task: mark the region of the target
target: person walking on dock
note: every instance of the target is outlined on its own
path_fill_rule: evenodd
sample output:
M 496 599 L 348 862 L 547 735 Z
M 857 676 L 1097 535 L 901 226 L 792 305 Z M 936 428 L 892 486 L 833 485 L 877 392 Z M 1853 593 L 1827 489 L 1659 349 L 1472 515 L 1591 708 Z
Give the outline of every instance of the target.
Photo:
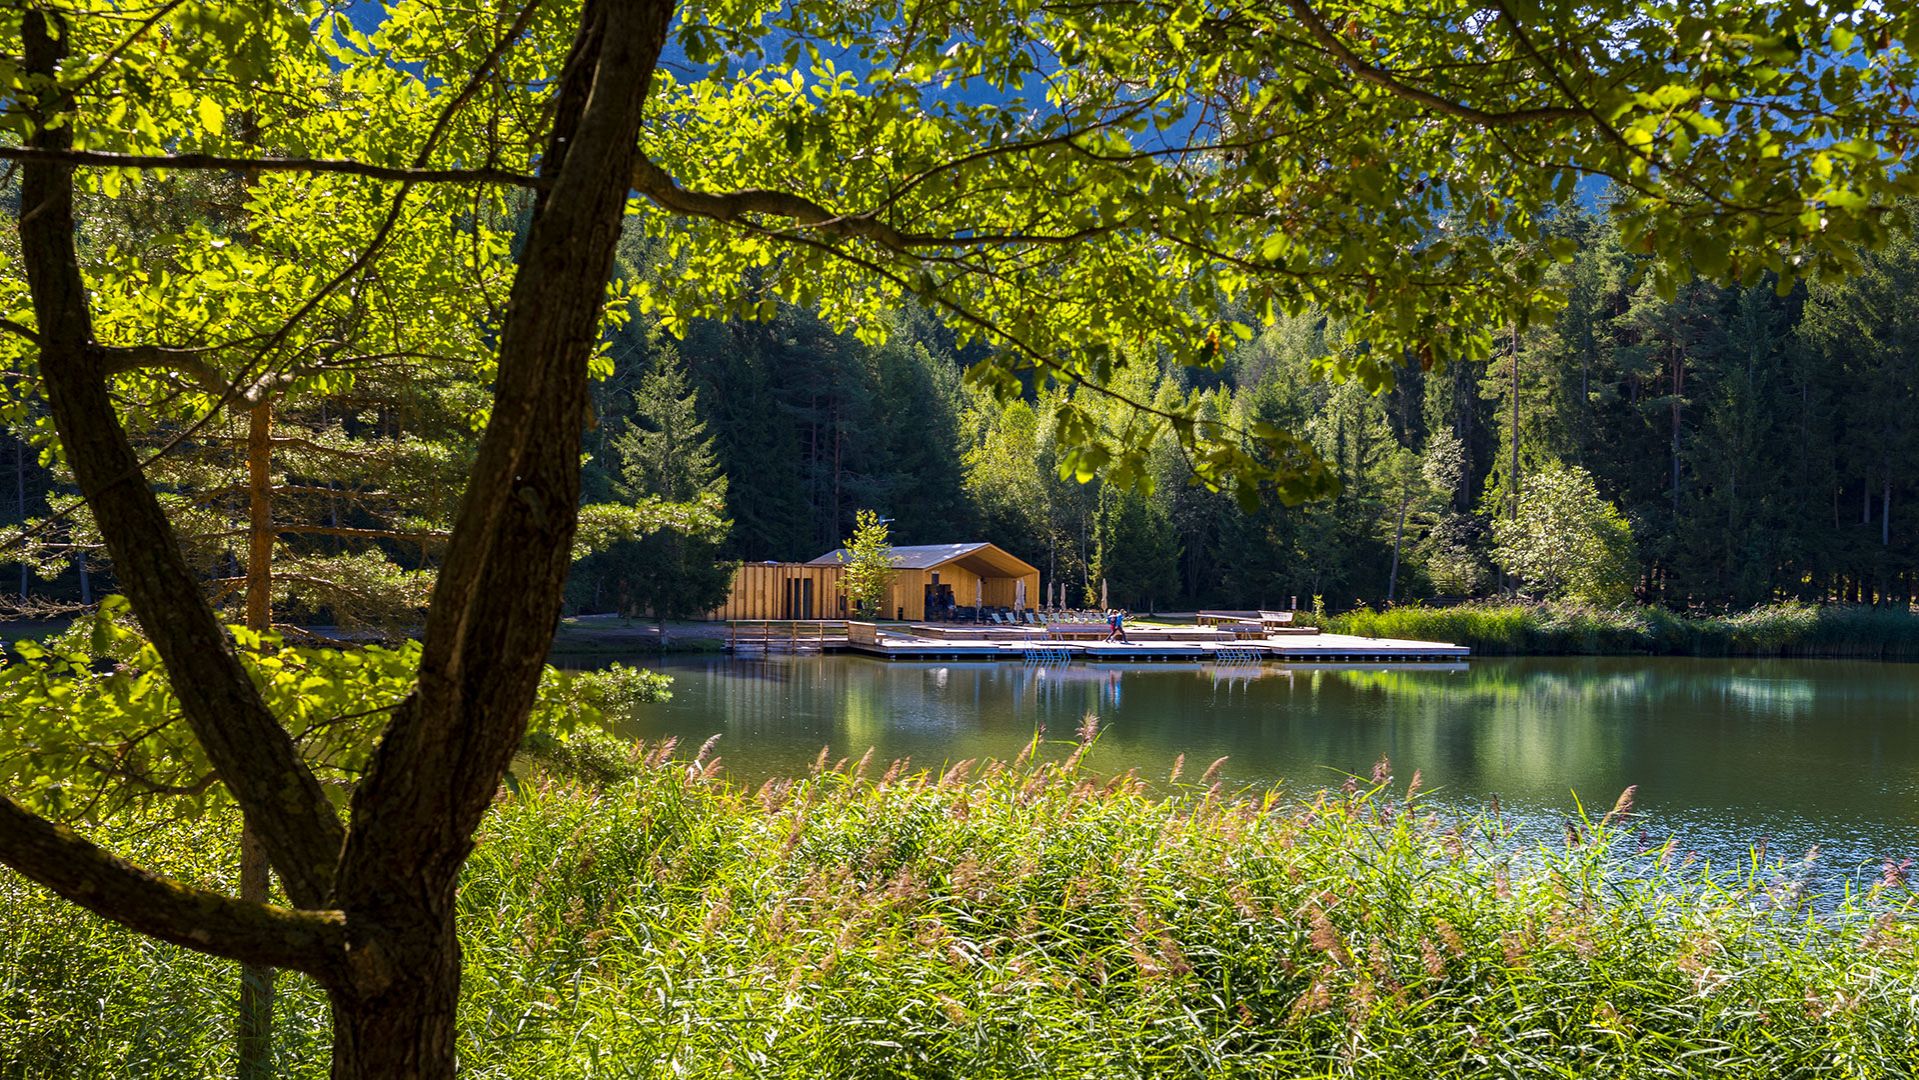
M 1123 643 L 1127 643 L 1123 625 L 1123 613 L 1118 609 L 1108 609 L 1107 616 L 1107 621 L 1110 631 L 1107 641 L 1111 642 L 1115 641 Z

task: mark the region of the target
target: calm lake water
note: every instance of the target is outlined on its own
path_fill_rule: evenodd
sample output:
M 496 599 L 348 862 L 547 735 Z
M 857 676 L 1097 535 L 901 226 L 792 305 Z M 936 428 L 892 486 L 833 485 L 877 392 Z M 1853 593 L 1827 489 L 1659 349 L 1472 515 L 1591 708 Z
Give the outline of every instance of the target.
M 1814 661 L 1623 658 L 1475 660 L 1462 671 L 1425 668 L 1215 668 L 1197 665 L 1076 665 L 1041 669 L 1001 663 L 901 663 L 846 656 L 671 661 L 658 665 L 676 678 L 671 702 L 641 707 L 627 729 L 638 738 L 680 737 L 686 752 L 716 732 L 729 775 L 751 783 L 772 775 L 803 775 L 824 745 L 836 759 L 876 748 L 874 774 L 898 756 L 928 768 L 970 757 L 1012 757 L 1042 724 L 1051 738 L 1069 740 L 1087 713 L 1099 716 L 1102 733 L 1088 765 L 1104 773 L 1135 767 L 1160 780 L 1183 752 L 1189 780 L 1222 755 L 1229 784 L 1282 785 L 1302 794 L 1337 784 L 1387 754 L 1402 784 L 1418 769 L 1436 802 L 1463 810 L 1482 807 L 1496 794 L 1506 807 L 1553 831 L 1582 799 L 1596 818 L 1629 783 L 1639 785 L 1639 822 L 1658 840 L 1670 835 L 1722 865 L 1744 860 L 1763 837 L 1775 856 L 1793 856 L 1818 843 L 1824 866 L 1837 869 L 1919 854 L 1919 665 Z

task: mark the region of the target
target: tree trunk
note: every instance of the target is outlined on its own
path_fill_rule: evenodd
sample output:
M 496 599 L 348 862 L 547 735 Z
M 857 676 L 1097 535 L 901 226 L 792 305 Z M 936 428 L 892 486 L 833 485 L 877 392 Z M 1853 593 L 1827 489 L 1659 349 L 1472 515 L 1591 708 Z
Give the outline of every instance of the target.
M 454 1018 L 461 974 L 453 914 L 458 875 L 522 736 L 556 628 L 577 520 L 583 428 L 589 402 L 587 365 L 598 337 L 605 282 L 610 278 L 637 156 L 642 110 L 673 10 L 670 0 L 586 0 L 579 29 L 549 105 L 554 119 L 539 171 L 550 183 L 535 201 L 500 335 L 494 409 L 474 460 L 429 608 L 415 692 L 398 707 L 352 798 L 351 828 L 340 859 L 335 898 L 350 927 L 376 936 L 375 952 L 352 985 L 334 989 L 336 1080 L 397 1077 L 440 1080 L 454 1075 Z
M 240 901 L 154 878 L 0 798 L 0 857 L 67 898 L 143 932 L 215 955 L 308 971 L 325 986 L 335 1015 L 335 1080 L 451 1080 L 461 964 L 453 914 L 458 875 L 524 729 L 556 625 L 577 517 L 582 422 L 587 412 L 587 372 L 633 175 L 643 108 L 672 14 L 671 0 L 585 0 L 575 41 L 548 104 L 553 125 L 539 164 L 545 187 L 536 200 L 500 335 L 493 410 L 473 464 L 430 609 L 415 689 L 396 710 L 354 795 L 350 830 L 343 829 L 311 769 L 263 701 L 201 591 L 119 422 L 110 390 L 114 352 L 94 340 L 88 292 L 75 255 L 72 168 L 43 160 L 23 165 L 20 257 L 26 266 L 40 335 L 42 378 L 68 461 L 98 523 L 118 578 L 165 666 L 184 717 L 217 773 L 253 824 L 296 911 Z M 56 80 L 67 36 L 57 17 L 32 8 L 22 15 L 25 70 L 42 77 L 25 96 L 43 119 L 70 107 Z M 72 125 L 42 122 L 27 139 L 34 149 L 71 149 Z
M 1517 523 L 1519 517 L 1521 489 L 1520 480 L 1520 414 L 1519 353 L 1517 331 L 1515 325 L 1512 329 L 1510 379 L 1511 415 L 1510 420 L 1511 438 L 1509 475 L 1508 479 L 1511 492 L 1509 519 Z M 1520 584 L 1509 575 L 1502 565 L 1500 572 L 1500 589 L 1517 593 Z
M 18 518 L 24 528 L 27 516 L 26 473 L 25 456 L 26 440 L 24 436 L 15 441 L 16 500 Z M 19 597 L 23 602 L 28 598 L 30 581 L 30 566 L 23 558 L 20 564 Z
M 88 291 L 76 256 L 72 167 L 31 162 L 21 168 L 20 247 L 40 332 L 41 379 L 67 461 L 93 515 L 123 590 L 165 666 L 185 720 L 217 773 L 243 809 L 273 808 L 255 821 L 295 904 L 311 905 L 325 898 L 342 837 L 339 820 L 287 732 L 269 711 L 203 595 L 199 578 L 185 560 L 166 512 L 147 483 L 110 395 L 111 359 L 94 338 Z M 35 9 L 23 19 L 28 69 L 51 76 L 66 54 L 66 29 Z M 74 140 L 70 125 L 38 127 L 28 142 L 39 149 L 66 150 Z M 68 106 L 65 100 L 35 102 L 47 113 Z
M 1518 332 L 1515 324 L 1511 329 L 1511 440 L 1510 482 L 1512 490 L 1511 516 L 1514 521 L 1518 520 L 1521 491 L 1520 468 L 1520 395 L 1519 374 L 1520 356 Z
M 1411 497 L 1402 492 L 1402 498 L 1397 519 L 1386 600 L 1389 605 L 1394 601 L 1396 594 L 1396 584 L 1399 567 L 1404 526 Z
M 333 1018 L 332 1080 L 448 1080 L 456 1075 L 456 1013 L 460 981 L 460 953 L 453 916 L 453 893 L 449 887 L 437 901 L 419 905 L 427 910 L 391 913 L 403 921 L 390 926 L 383 936 L 382 983 L 364 992 L 336 992 L 330 996 Z
M 1455 364 L 1453 394 L 1454 431 L 1464 449 L 1466 464 L 1462 483 L 1454 495 L 1453 508 L 1455 512 L 1463 514 L 1471 512 L 1475 499 L 1476 457 L 1475 448 L 1475 424 L 1478 399 L 1471 365 Z
M 245 622 L 248 629 L 262 633 L 271 627 L 272 556 L 271 401 L 263 401 L 248 410 L 249 428 L 247 448 L 249 528 L 248 564 L 246 569 Z M 236 1032 L 236 1073 L 240 1080 L 271 1080 L 275 983 L 273 967 L 242 965 Z M 240 856 L 240 899 L 265 904 L 270 898 L 271 875 L 267 853 L 251 823 L 243 826 Z
M 264 631 L 271 627 L 272 553 L 274 534 L 272 518 L 271 437 L 272 404 L 262 401 L 248 410 L 249 428 L 247 448 L 249 529 L 248 560 L 246 569 L 245 624 L 251 630 Z
M 244 963 L 241 969 L 240 990 L 235 1032 L 236 1074 L 241 1080 L 271 1080 L 274 1075 L 272 1059 L 272 1036 L 275 968 Z M 249 824 L 242 829 L 240 871 L 240 899 L 265 904 L 270 894 L 270 873 L 268 856 L 257 833 Z
M 1682 418 L 1681 397 L 1683 386 L 1684 358 L 1676 346 L 1671 353 L 1672 376 L 1671 437 L 1671 503 L 1675 529 L 1680 515 L 1682 465 L 1681 460 L 1681 430 Z

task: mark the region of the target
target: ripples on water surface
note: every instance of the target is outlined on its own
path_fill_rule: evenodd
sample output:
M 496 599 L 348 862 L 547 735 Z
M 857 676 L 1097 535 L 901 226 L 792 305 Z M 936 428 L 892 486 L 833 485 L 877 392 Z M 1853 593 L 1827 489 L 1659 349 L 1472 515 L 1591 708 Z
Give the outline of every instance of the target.
M 908 755 L 925 768 L 972 757 L 1012 757 L 1041 724 L 1052 738 L 1069 739 L 1088 712 L 1099 716 L 1102 733 L 1089 767 L 1164 778 L 1176 754 L 1185 754 L 1189 779 L 1224 754 L 1228 782 L 1311 792 L 1390 757 L 1402 784 L 1418 768 L 1434 801 L 1461 809 L 1483 807 L 1491 796 L 1536 822 L 1558 822 L 1581 798 L 1598 816 L 1627 784 L 1639 784 L 1639 822 L 1658 840 L 1670 835 L 1721 864 L 1746 860 L 1752 844 L 1765 837 L 1774 855 L 1793 855 L 1817 843 L 1827 867 L 1853 867 L 1919 851 L 1919 665 L 1810 661 L 1627 658 L 1475 660 L 1463 670 L 1126 665 L 1037 668 L 1005 663 L 900 663 L 844 656 L 670 662 L 661 666 L 675 677 L 673 701 L 639 709 L 629 733 L 649 740 L 672 734 L 694 746 L 716 732 L 729 775 L 744 781 L 804 773 L 825 745 L 834 757 L 857 756 L 873 746 L 879 763 Z

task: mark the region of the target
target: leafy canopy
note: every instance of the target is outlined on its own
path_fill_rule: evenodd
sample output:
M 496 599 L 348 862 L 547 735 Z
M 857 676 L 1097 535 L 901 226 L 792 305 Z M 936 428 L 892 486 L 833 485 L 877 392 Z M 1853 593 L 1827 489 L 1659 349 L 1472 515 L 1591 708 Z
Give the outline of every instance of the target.
M 1631 527 L 1617 509 L 1599 495 L 1590 473 L 1578 467 L 1558 467 L 1528 478 L 1519 497 L 1516 516 L 1494 521 L 1494 556 L 1499 565 L 1545 597 L 1599 604 L 1621 603 L 1630 599 L 1637 568 Z
M 1913 190 L 1912 8 L 1862 0 L 1690 4 L 1643 0 L 1392 3 L 1298 0 L 1250 8 L 1190 0 L 1072 5 L 972 0 L 928 7 L 899 0 L 687 0 L 677 11 L 677 61 L 658 72 L 632 209 L 661 240 L 671 273 L 630 284 L 634 300 L 674 331 L 701 314 L 769 315 L 776 300 L 818 305 L 833 323 L 877 337 L 903 297 L 923 298 L 992 355 L 972 376 L 1001 395 L 1020 394 L 1033 377 L 1112 390 L 1117 370 L 1139 364 L 1217 365 L 1224 346 L 1283 314 L 1320 309 L 1345 329 L 1325 365 L 1378 389 L 1404 357 L 1436 365 L 1486 357 L 1491 327 L 1534 322 L 1562 300 L 1548 268 L 1572 253 L 1543 223 L 1588 177 L 1609 177 L 1623 193 L 1611 209 L 1662 290 L 1691 274 L 1781 283 L 1853 266 L 1855 245 L 1884 239 L 1883 195 Z M 74 55 L 60 75 L 79 149 L 140 155 L 223 154 L 320 157 L 418 174 L 385 236 L 373 244 L 402 185 L 357 171 L 274 170 L 260 179 L 259 219 L 315 229 L 303 255 L 258 266 L 214 235 L 183 236 L 186 269 L 89 267 L 120 314 L 102 316 L 103 336 L 138 329 L 196 345 L 231 317 L 222 305 L 267 305 L 288 319 L 280 347 L 306 333 L 302 309 L 351 302 L 325 275 L 359 252 L 431 269 L 445 285 L 390 297 L 416 322 L 469 331 L 488 325 L 506 234 L 480 225 L 508 208 L 529 167 L 576 10 L 561 0 L 505 9 L 394 2 L 370 33 L 330 5 L 262 1 L 165 5 L 132 24 L 113 2 L 66 3 Z M 1062 475 L 1140 481 L 1157 432 L 1172 430 L 1203 480 L 1255 499 L 1265 478 L 1288 500 L 1328 490 L 1294 430 L 1260 424 L 1257 454 L 1191 401 L 1131 402 L 1154 422 L 1115 428 L 1079 405 L 1054 410 Z M 233 341 L 209 341 L 228 372 L 273 362 Z M 84 170 L 87 183 L 114 194 L 143 176 L 131 167 Z M 520 27 L 485 80 L 465 78 L 496 50 L 509 12 Z M 0 109 L 0 132 L 27 133 L 25 111 Z M 9 58 L 0 78 L 26 79 Z
M 1780 282 L 1851 266 L 1854 244 L 1883 239 L 1882 193 L 1909 189 L 1913 11 L 1872 2 L 1687 4 L 1658 2 L 1368 3 L 1304 0 L 1257 6 L 1188 2 L 1092 4 L 714 3 L 685 5 L 679 37 L 695 70 L 667 81 L 643 149 L 675 188 L 642 183 L 648 225 L 668 234 L 677 275 L 640 296 L 671 325 L 714 311 L 764 311 L 774 297 L 819 305 L 838 322 L 878 332 L 881 312 L 909 294 L 943 307 L 962 336 L 991 344 L 996 359 L 972 374 L 1005 396 L 1022 392 L 1021 373 L 1108 389 L 1127 364 L 1217 364 L 1222 345 L 1283 314 L 1319 309 L 1345 328 L 1327 367 L 1381 388 L 1404 356 L 1432 365 L 1486 357 L 1493 328 L 1533 322 L 1559 305 L 1564 285 L 1546 274 L 1573 246 L 1543 227 L 1586 177 L 1611 177 L 1623 194 L 1611 208 L 1662 290 L 1692 274 Z M 1244 501 L 1263 470 L 1289 499 L 1326 491 L 1326 476 L 1236 447 L 1190 400 L 1157 409 L 1211 482 L 1233 481 Z M 1083 407 L 1055 413 L 1067 474 L 1137 480 L 1153 426 L 1116 431 Z M 1293 430 L 1261 426 L 1267 447 L 1298 448 Z
M 115 595 L 65 633 L 43 644 L 25 639 L 12 644 L 19 659 L 0 666 L 0 711 L 7 736 L 0 751 L 0 785 L 52 819 L 99 821 L 129 807 L 187 817 L 233 802 L 186 723 L 154 646 L 136 631 L 125 600 Z M 376 735 L 412 687 L 421 652 L 419 642 L 348 649 L 286 647 L 278 636 L 232 627 L 240 656 L 264 699 L 286 728 L 340 810 L 374 751 Z M 575 672 L 546 667 L 529 728 L 547 741 L 609 726 L 639 702 L 669 697 L 665 675 L 615 664 L 603 670 Z

